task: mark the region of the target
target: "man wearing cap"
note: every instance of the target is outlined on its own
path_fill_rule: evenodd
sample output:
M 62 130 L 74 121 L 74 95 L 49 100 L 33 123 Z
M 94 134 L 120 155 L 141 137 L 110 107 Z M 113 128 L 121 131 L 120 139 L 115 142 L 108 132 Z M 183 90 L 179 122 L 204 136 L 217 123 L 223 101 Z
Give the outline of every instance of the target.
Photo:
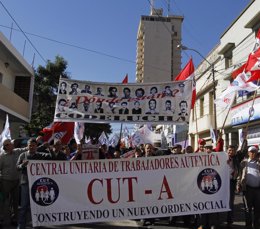
M 3 143 L 3 150 L 0 155 L 0 161 L 1 187 L 4 198 L 3 202 L 4 206 L 0 206 L 0 221 L 3 217 L 3 212 L 7 213 L 10 212 L 11 222 L 12 226 L 17 224 L 17 219 L 19 196 L 19 173 L 16 168 L 16 163 L 20 154 L 28 149 L 26 148 L 28 147 L 22 148 L 18 148 L 14 149 L 14 145 L 10 139 L 6 139 Z M 10 200 L 8 205 L 7 203 L 9 199 Z
M 199 139 L 198 141 L 198 145 L 199 145 L 196 151 L 194 152 L 196 153 L 200 152 L 204 152 L 205 150 L 204 145 L 205 147 L 206 143 L 205 139 Z
M 260 216 L 260 162 L 258 156 L 258 149 L 254 146 L 250 146 L 248 149 L 248 158 L 244 159 L 240 164 L 241 168 L 241 172 L 238 181 L 238 188 L 239 192 L 242 188 L 243 193 L 244 207 L 245 213 L 246 229 L 259 229 L 260 223 L 259 224 Z

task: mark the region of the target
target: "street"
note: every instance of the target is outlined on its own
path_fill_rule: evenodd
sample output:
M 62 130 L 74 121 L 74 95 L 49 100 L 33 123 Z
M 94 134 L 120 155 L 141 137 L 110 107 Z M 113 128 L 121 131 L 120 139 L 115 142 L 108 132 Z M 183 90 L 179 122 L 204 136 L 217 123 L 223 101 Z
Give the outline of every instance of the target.
M 154 225 L 142 226 L 142 223 L 138 220 L 131 220 L 117 221 L 97 223 L 82 224 L 72 225 L 48 226 L 49 227 L 39 227 L 42 229 L 56 229 L 60 228 L 67 229 L 76 229 L 85 228 L 89 229 L 98 228 L 111 229 L 113 228 L 118 229 L 145 228 L 150 228 L 159 229 L 174 228 L 179 229 L 192 228 L 196 228 L 195 226 L 191 226 L 189 227 L 184 225 L 183 220 L 182 222 L 181 217 L 178 217 L 176 222 L 174 225 L 170 225 L 169 222 L 168 217 L 166 218 L 160 219 L 156 219 Z M 234 223 L 232 228 L 237 229 L 241 229 L 245 227 L 243 209 L 242 195 L 236 195 L 235 200 L 235 208 Z M 225 221 L 226 213 L 219 213 L 220 217 L 219 224 L 217 228 L 218 229 L 226 228 L 226 223 Z M 13 229 L 16 227 L 6 226 L 5 225 L 4 229 Z M 31 228 L 31 226 L 28 226 L 27 229 Z

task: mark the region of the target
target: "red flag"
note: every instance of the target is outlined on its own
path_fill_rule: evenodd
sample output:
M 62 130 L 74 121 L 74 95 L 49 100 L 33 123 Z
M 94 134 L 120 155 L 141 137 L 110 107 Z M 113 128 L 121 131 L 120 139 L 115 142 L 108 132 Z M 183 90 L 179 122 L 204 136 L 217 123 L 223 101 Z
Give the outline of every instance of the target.
M 246 81 L 249 82 L 255 81 L 259 79 L 260 79 L 260 71 L 259 70 L 257 71 L 252 71 L 250 72 L 251 74 L 250 78 Z
M 259 62 L 257 58 L 259 58 L 260 56 L 259 51 L 260 53 L 260 48 L 259 50 L 260 44 L 260 28 L 256 36 L 256 40 L 253 48 L 252 51 L 248 57 L 248 58 L 247 62 L 231 73 L 232 78 L 234 79 L 240 74 L 244 71 L 246 72 L 250 72 L 249 74 L 251 73 L 251 75 L 247 82 L 253 81 L 257 79 L 259 78 L 257 78 L 260 73 L 254 72 L 254 73 L 250 71 L 258 70 L 256 69 L 252 69 L 257 62 Z
M 62 137 L 60 139 L 63 144 L 68 144 L 71 139 L 73 138 L 74 132 L 74 122 L 55 122 L 46 127 L 41 131 L 44 135 L 43 137 L 43 141 L 48 142 L 49 142 L 57 136 L 58 139 L 60 135 Z M 61 133 L 63 134 L 60 134 Z
M 231 73 L 232 78 L 234 79 L 240 74 L 244 71 L 246 64 L 247 63 L 244 64 Z
M 194 75 L 194 70 L 195 70 L 193 62 L 191 58 L 184 68 L 182 70 L 177 76 L 175 79 L 177 81 L 192 79 L 193 80 L 193 84 L 192 95 L 191 109 L 193 109 L 195 104 L 196 98 L 196 87 Z
M 127 84 L 128 82 L 128 74 L 126 74 L 126 75 L 122 82 L 123 84 Z
M 249 72 L 250 76 L 247 82 L 249 82 L 260 79 L 260 48 L 258 48 L 255 52 L 250 54 L 247 61 L 245 68 L 245 72 Z
M 248 57 L 248 59 L 246 63 L 245 62 L 245 67 L 244 71 L 249 75 L 249 79 L 246 81 L 249 82 L 254 81 L 260 79 L 260 42 L 260 28 L 256 36 L 256 40 L 252 51 Z
M 193 78 L 194 72 L 194 65 L 192 59 L 189 60 L 189 61 L 179 74 L 176 76 L 175 80 L 178 81 L 190 79 L 192 76 Z
M 251 71 L 260 70 L 260 47 L 258 50 L 253 53 L 250 54 L 246 63 L 245 70 L 246 72 Z

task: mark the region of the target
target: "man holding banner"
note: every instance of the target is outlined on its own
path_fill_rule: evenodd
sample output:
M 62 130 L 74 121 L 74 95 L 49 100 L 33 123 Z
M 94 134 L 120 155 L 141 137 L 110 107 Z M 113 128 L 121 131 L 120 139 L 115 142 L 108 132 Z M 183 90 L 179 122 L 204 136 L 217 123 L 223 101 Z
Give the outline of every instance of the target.
M 17 162 L 17 169 L 22 172 L 21 173 L 20 179 L 21 197 L 21 206 L 19 212 L 18 225 L 17 229 L 25 229 L 26 227 L 26 216 L 30 206 L 30 201 L 29 197 L 30 191 L 29 183 L 28 182 L 27 167 L 29 160 L 49 160 L 52 158 L 50 154 L 46 153 L 41 153 L 37 152 L 37 143 L 36 139 L 32 138 L 30 139 L 29 139 L 27 144 L 28 150 L 20 155 Z

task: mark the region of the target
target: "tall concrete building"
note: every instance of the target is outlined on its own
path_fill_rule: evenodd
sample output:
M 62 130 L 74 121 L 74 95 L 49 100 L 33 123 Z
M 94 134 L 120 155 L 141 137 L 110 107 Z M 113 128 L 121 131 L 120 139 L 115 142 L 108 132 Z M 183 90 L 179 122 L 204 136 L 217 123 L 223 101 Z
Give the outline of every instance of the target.
M 182 34 L 181 29 L 183 20 L 183 16 L 163 16 L 163 9 L 156 9 L 152 8 L 149 16 L 142 16 L 139 25 L 137 39 L 137 49 L 136 82 L 164 82 L 173 80 L 176 75 L 180 72 L 181 68 L 181 50 L 177 49 L 177 45 L 181 43 Z

